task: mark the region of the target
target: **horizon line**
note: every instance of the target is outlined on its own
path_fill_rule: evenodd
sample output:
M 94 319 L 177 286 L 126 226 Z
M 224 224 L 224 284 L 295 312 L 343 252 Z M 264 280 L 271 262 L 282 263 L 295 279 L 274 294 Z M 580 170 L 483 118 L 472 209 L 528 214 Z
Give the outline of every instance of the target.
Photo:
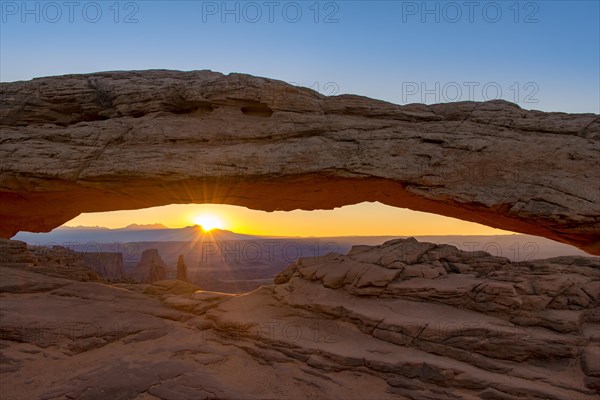
M 320 235 L 270 235 L 247 233 L 238 232 L 227 229 L 220 229 L 216 228 L 211 230 L 204 230 L 200 224 L 194 224 L 186 226 L 172 228 L 158 222 L 147 224 L 138 224 L 134 223 L 118 228 L 111 228 L 103 226 L 91 226 L 79 225 L 75 226 L 65 225 L 60 226 L 54 229 L 66 228 L 75 229 L 79 228 L 92 230 L 99 229 L 113 231 L 126 229 L 133 226 L 148 227 L 159 225 L 165 228 L 147 229 L 140 229 L 140 231 L 161 230 L 175 230 L 198 227 L 206 233 L 217 231 L 226 232 L 230 232 L 235 234 L 268 238 L 333 238 L 356 237 L 407 237 L 433 237 L 456 236 L 514 236 L 518 235 L 529 236 L 536 236 L 516 232 L 508 233 L 486 234 L 463 234 L 459 233 L 437 234 L 388 234 L 374 235 L 356 234 L 334 235 L 318 236 Z M 52 232 L 28 232 L 36 234 L 47 234 Z

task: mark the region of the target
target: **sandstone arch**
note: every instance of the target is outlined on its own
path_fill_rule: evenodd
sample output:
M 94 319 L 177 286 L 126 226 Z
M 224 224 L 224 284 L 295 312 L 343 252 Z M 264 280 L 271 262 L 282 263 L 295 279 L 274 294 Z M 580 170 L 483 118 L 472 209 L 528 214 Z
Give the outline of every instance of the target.
M 20 230 L 47 231 L 84 212 L 131 209 L 175 203 L 226 203 L 264 210 L 323 209 L 366 201 L 372 201 L 460 218 L 499 228 L 542 236 L 577 246 L 593 254 L 600 254 L 600 120 L 598 115 L 554 113 L 524 110 L 506 101 L 470 102 L 430 105 L 416 104 L 401 106 L 353 95 L 328 97 L 274 80 L 238 74 L 224 75 L 209 71 L 186 72 L 157 70 L 59 76 L 2 84 L 1 129 L 0 236 L 8 238 Z

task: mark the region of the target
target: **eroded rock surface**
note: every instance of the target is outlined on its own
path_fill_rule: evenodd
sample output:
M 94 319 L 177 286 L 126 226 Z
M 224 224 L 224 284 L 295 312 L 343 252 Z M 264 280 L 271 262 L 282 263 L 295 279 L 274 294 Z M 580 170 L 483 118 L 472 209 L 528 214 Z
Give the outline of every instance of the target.
M 91 252 L 87 253 L 83 253 L 82 255 L 87 265 L 94 271 L 104 278 L 110 280 L 123 280 L 126 276 L 123 260 L 123 254 L 118 252 Z
M 347 255 L 333 254 L 316 258 L 302 258 L 278 275 L 276 283 L 241 296 L 199 291 L 193 285 L 173 279 L 152 284 L 106 284 L 98 282 L 79 282 L 35 272 L 29 264 L 12 262 L 0 265 L 0 310 L 2 317 L 0 344 L 1 379 L 12 383 L 1 387 L 3 399 L 32 398 L 198 399 L 223 398 L 250 399 L 294 398 L 331 399 L 536 399 L 593 400 L 600 394 L 600 258 L 566 257 L 517 263 L 482 252 L 463 252 L 451 246 L 406 240 L 394 240 L 379 246 L 355 246 Z
M 1 171 L 0 180 L 0 236 L 8 238 L 20 230 L 47 231 L 84 212 L 132 209 L 176 203 L 226 203 L 264 210 L 323 209 L 366 201 L 372 201 L 460 218 L 508 230 L 543 236 L 580 247 L 593 254 L 600 254 L 600 169 L 594 168 L 600 158 L 600 118 L 595 114 L 566 114 L 523 110 L 516 105 L 503 101 L 401 106 L 353 95 L 328 97 L 278 81 L 239 74 L 224 75 L 209 71 L 183 72 L 158 70 L 71 75 L 0 84 Z
M 135 268 L 134 277 L 141 283 L 154 283 L 154 282 L 166 279 L 167 271 L 168 267 L 161 257 L 157 249 L 148 249 L 143 251 L 141 258 Z
M 28 246 L 25 242 L 2 239 L 0 239 L 0 264 L 7 265 L 26 266 L 36 272 L 52 276 L 82 281 L 103 281 L 102 276 L 95 272 L 90 266 L 85 258 L 86 254 L 78 253 L 70 249 L 63 246 Z
M 186 264 L 183 255 L 179 255 L 178 257 L 177 266 L 177 279 L 183 281 L 188 281 L 188 272 Z

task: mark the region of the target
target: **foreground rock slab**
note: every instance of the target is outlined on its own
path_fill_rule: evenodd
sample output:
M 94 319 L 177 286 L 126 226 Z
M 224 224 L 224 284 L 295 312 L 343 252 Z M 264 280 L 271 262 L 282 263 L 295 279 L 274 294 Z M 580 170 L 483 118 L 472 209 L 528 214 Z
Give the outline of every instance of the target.
M 60 76 L 0 84 L 1 171 L 0 178 L 0 236 L 9 238 L 19 231 L 48 231 L 84 212 L 132 209 L 176 203 L 225 203 L 263 210 L 324 209 L 367 201 L 378 201 L 385 204 L 460 218 L 507 230 L 543 236 L 580 247 L 590 253 L 600 255 L 600 170 L 594 167 L 600 158 L 600 117 L 595 114 L 566 114 L 523 110 L 516 105 L 503 101 L 400 106 L 354 95 L 328 97 L 275 80 L 239 74 L 225 75 L 209 71 L 186 72 L 155 70 Z
M 108 284 L 48 275 L 49 268 L 36 268 L 15 260 L 22 259 L 14 245 L 10 263 L 0 264 L 0 377 L 2 398 L 79 399 L 202 399 L 220 398 L 251 399 L 398 399 L 597 399 L 600 392 L 600 258 L 567 257 L 516 263 L 481 252 L 463 252 L 451 246 L 407 240 L 394 240 L 379 246 L 356 246 L 346 255 L 332 253 L 318 258 L 301 258 L 277 276 L 276 283 L 244 295 L 199 291 L 187 282 L 171 280 L 145 284 Z

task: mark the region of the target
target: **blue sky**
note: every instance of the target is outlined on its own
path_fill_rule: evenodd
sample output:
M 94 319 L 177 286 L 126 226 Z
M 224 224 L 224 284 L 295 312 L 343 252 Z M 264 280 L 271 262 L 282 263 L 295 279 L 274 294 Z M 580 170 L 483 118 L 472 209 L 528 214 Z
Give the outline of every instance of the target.
M 210 69 L 222 72 L 241 72 L 270 77 L 311 87 L 326 94 L 354 93 L 398 103 L 424 102 L 429 103 L 457 100 L 478 100 L 500 97 L 527 108 L 555 111 L 600 113 L 600 10 L 598 1 L 474 1 L 470 7 L 463 1 L 380 1 L 258 1 L 254 2 L 158 1 L 73 1 L 71 6 L 62 0 L 33 2 L 1 1 L 0 76 L 1 81 L 26 80 L 40 76 L 113 70 L 162 68 L 183 70 Z

